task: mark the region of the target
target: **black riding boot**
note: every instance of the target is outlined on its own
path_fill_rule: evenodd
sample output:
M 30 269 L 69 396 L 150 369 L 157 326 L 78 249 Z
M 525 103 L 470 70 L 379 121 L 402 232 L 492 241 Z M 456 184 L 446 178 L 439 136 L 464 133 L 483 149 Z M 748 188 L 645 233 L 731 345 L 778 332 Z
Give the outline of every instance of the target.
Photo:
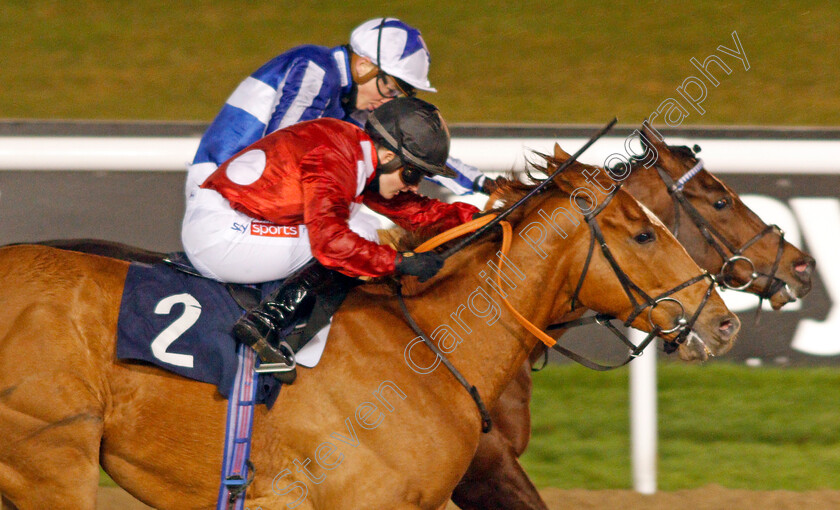
M 233 329 L 236 339 L 254 348 L 264 363 L 274 363 L 291 364 L 292 353 L 297 352 L 315 333 L 328 324 L 330 318 L 335 312 L 350 290 L 361 282 L 355 279 L 326 268 L 319 263 L 313 260 L 284 281 L 278 289 L 257 307 L 249 311 L 237 321 Z M 288 374 L 283 379 L 294 379 L 293 374 Z

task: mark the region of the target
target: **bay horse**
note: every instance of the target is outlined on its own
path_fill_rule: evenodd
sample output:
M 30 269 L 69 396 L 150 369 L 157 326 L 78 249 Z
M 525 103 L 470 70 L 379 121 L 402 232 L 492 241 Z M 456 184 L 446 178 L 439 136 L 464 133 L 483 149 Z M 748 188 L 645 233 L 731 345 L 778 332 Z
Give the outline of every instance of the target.
M 647 150 L 644 156 L 634 159 L 630 169 L 620 169 L 624 188 L 662 220 L 701 267 L 719 276 L 719 280 L 728 279 L 728 285 L 767 298 L 776 310 L 796 298 L 802 298 L 810 291 L 815 260 L 783 239 L 778 231 L 767 225 L 745 205 L 734 191 L 704 168 L 687 181 L 682 191 L 687 201 L 715 233 L 711 242 L 686 210 L 669 191 L 666 181 L 676 183 L 700 162 L 689 147 L 670 147 L 644 123 L 640 138 Z M 548 509 L 516 459 L 526 450 L 530 435 L 531 362 L 543 356 L 544 348 L 539 344 L 528 362 L 524 363 L 491 412 L 496 428 L 482 436 L 473 462 L 451 497 L 462 510 L 517 508 L 521 509 L 542 510 Z M 612 171 L 576 163 L 579 181 L 585 177 L 598 180 L 600 189 L 607 189 L 618 181 Z M 544 157 L 549 172 L 567 159 L 568 155 L 558 145 L 553 156 Z M 576 317 L 555 318 L 560 322 Z M 570 171 L 563 173 L 568 180 Z
M 181 378 L 149 366 L 127 363 L 114 359 L 117 314 L 128 262 L 32 244 L 0 248 L 0 429 L 5 440 L 0 447 L 0 493 L 19 508 L 94 508 L 99 465 L 130 494 L 156 508 L 213 508 L 218 491 L 226 403 L 213 386 Z M 284 388 L 271 411 L 261 406 L 255 413 L 252 460 L 257 473 L 247 492 L 248 507 L 319 509 L 435 509 L 444 504 L 469 465 L 478 443 L 480 419 L 473 401 L 451 375 L 435 365 L 435 357 L 421 347 L 410 350 L 414 336 L 392 298 L 361 289 L 354 290 L 333 320 L 330 344 L 317 367 L 300 373 L 295 384 Z M 416 284 L 406 302 L 415 319 L 451 355 L 451 361 L 492 406 L 537 342 L 499 303 L 498 291 L 486 279 L 487 262 L 497 261 L 498 242 L 491 236 L 450 257 L 439 275 L 425 284 Z M 504 270 L 519 284 L 504 288 L 511 305 L 540 328 L 567 312 L 584 264 L 591 231 L 569 198 L 570 187 L 558 178 L 556 187 L 536 196 L 511 218 L 515 230 Z M 672 295 L 686 311 L 653 303 L 638 314 L 604 255 L 596 252 L 577 295 L 580 305 L 625 319 L 634 314 L 633 326 L 643 330 L 671 327 L 683 317 L 698 314 L 692 331 L 698 341 L 680 344 L 679 357 L 690 360 L 729 350 L 740 324 L 713 289 L 701 283 L 683 287 Z M 663 225 L 625 191 L 618 191 L 595 218 L 615 262 L 640 291 L 655 297 L 695 279 L 702 271 Z M 525 191 L 509 188 L 501 198 L 513 204 Z M 674 340 L 679 331 L 660 336 Z

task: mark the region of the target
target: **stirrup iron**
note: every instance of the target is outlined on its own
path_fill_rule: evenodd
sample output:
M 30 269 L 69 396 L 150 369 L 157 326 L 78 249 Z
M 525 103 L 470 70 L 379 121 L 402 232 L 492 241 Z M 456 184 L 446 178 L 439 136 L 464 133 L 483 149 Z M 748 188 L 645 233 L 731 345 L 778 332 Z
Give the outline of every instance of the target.
M 257 353 L 261 361 L 261 365 L 254 370 L 258 373 L 277 373 L 290 372 L 296 370 L 296 364 L 295 355 L 292 349 L 287 342 L 281 341 L 276 348 L 263 338 L 251 346 Z

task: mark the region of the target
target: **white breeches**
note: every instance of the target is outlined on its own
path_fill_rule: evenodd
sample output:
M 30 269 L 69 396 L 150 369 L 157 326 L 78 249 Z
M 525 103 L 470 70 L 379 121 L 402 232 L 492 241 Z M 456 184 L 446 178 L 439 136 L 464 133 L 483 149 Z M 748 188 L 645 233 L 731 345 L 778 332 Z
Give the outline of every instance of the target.
M 282 226 L 255 219 L 231 208 L 229 202 L 216 191 L 194 187 L 187 190 L 188 195 L 186 210 L 182 228 L 182 243 L 188 257 L 197 270 L 207 277 L 220 281 L 235 283 L 258 283 L 285 278 L 306 264 L 312 257 L 308 233 L 305 225 Z M 379 242 L 377 231 L 380 227 L 380 218 L 356 210 L 349 220 L 350 229 L 364 238 L 374 242 Z

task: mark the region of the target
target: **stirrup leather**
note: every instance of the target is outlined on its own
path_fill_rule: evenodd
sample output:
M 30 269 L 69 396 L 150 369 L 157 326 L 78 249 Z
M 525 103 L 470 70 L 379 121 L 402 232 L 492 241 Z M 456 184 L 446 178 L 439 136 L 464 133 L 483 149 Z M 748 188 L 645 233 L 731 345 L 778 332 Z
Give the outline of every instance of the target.
M 262 341 L 270 346 L 270 341 L 276 338 L 275 320 L 272 316 L 258 309 L 253 309 L 248 312 L 239 319 L 235 324 L 233 330 L 234 335 L 237 340 L 256 349 L 256 345 Z

